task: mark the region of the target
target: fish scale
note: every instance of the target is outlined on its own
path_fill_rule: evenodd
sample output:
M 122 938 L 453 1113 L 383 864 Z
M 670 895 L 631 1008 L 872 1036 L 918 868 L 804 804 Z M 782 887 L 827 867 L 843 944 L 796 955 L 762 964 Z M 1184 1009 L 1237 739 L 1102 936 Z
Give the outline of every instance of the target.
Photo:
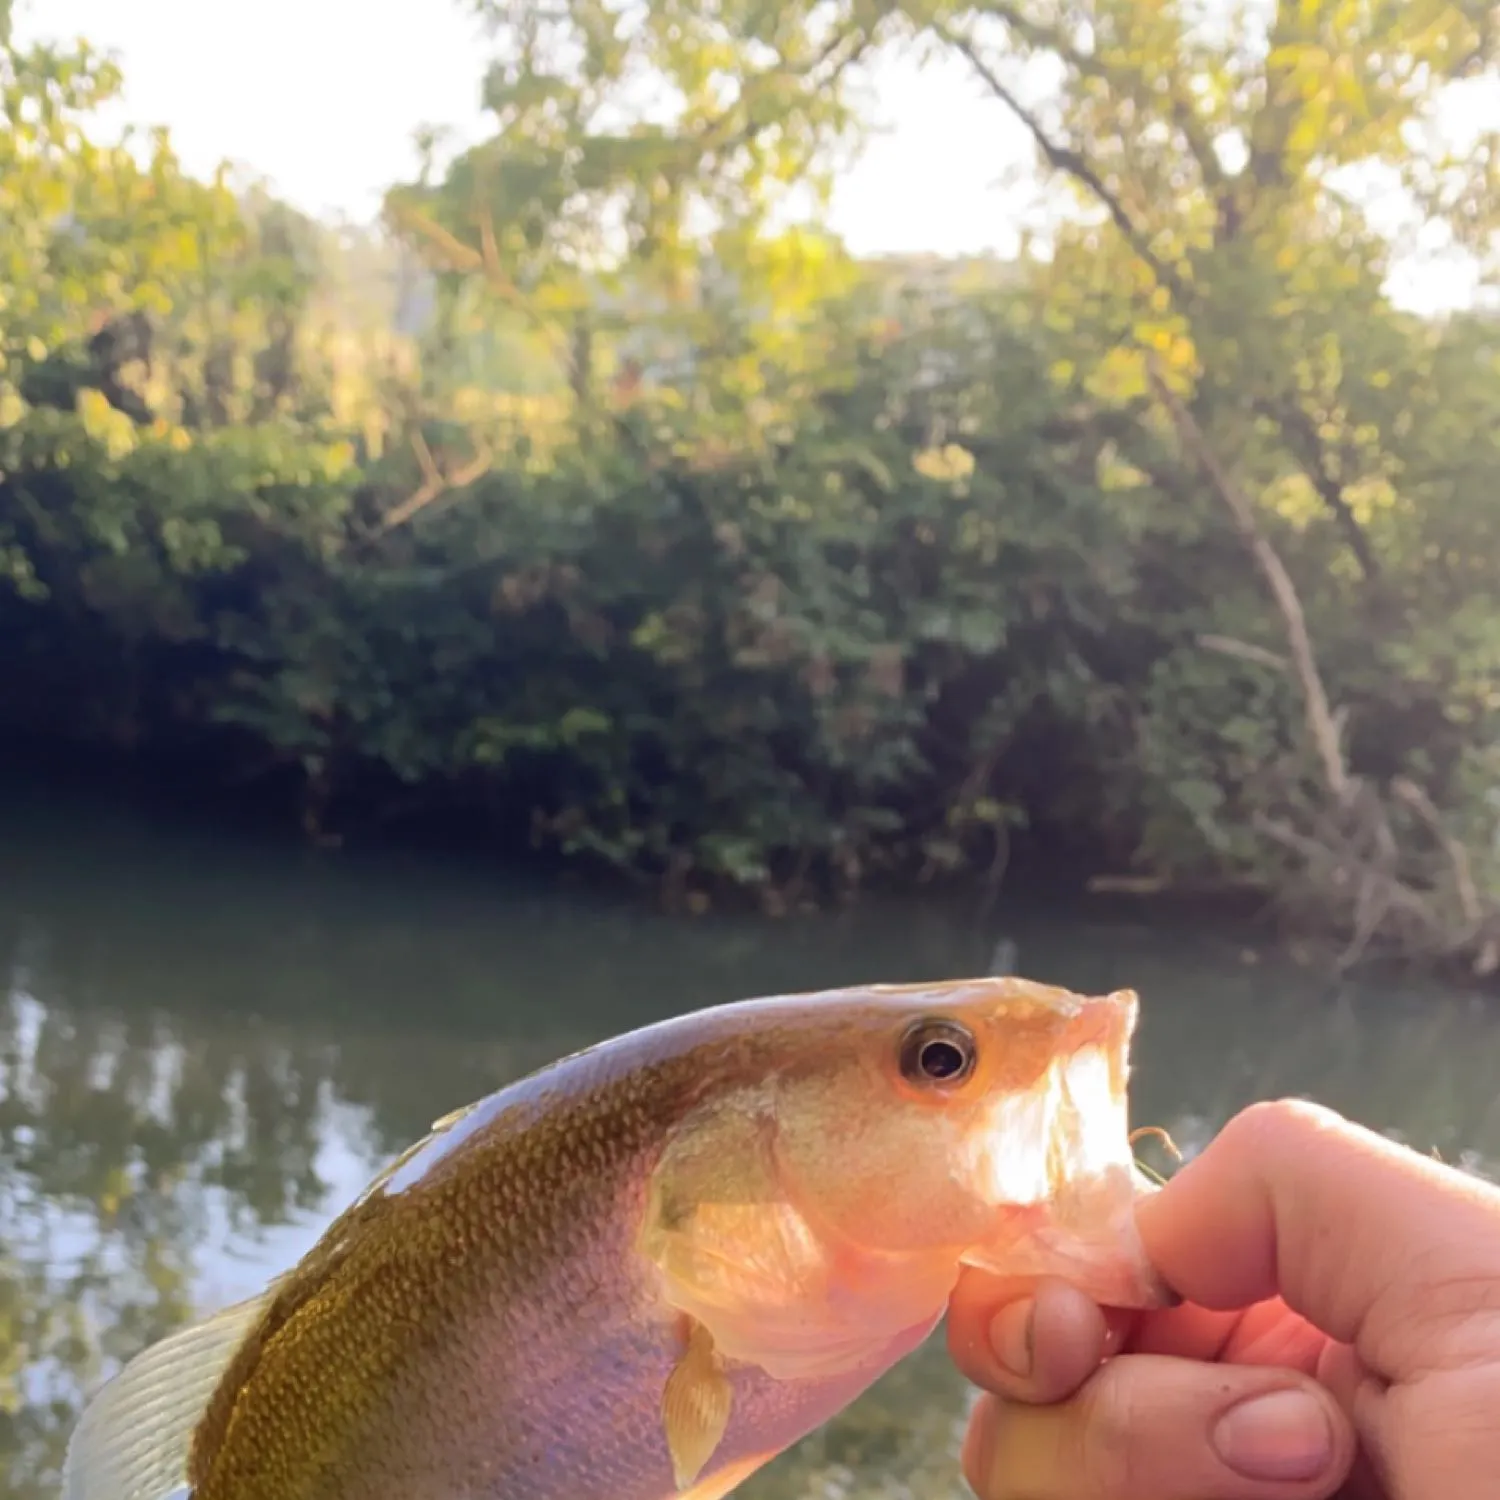
M 510 1479 L 497 1454 L 525 1455 L 537 1440 L 522 1420 L 528 1398 L 513 1376 L 560 1331 L 565 1338 L 618 1279 L 622 1235 L 612 1199 L 644 1192 L 645 1158 L 651 1143 L 691 1098 L 697 1060 L 683 1057 L 597 1086 L 583 1071 L 572 1099 L 554 1092 L 554 1111 L 529 1111 L 524 1095 L 412 1186 L 395 1194 L 375 1189 L 324 1237 L 328 1252 L 306 1259 L 268 1313 L 262 1330 L 231 1367 L 199 1433 L 190 1470 L 196 1500 L 323 1499 L 356 1485 L 371 1500 L 416 1494 L 412 1487 L 442 1469 L 461 1496 L 479 1468 Z M 473 1421 L 458 1390 L 476 1394 L 483 1420 Z M 486 1331 L 479 1346 L 463 1332 L 471 1319 Z M 538 1327 L 537 1306 L 557 1309 L 547 1320 L 561 1328 Z M 411 1409 L 426 1412 L 424 1422 L 402 1419 Z M 489 1348 L 507 1349 L 510 1359 L 488 1357 Z M 487 1451 L 477 1457 L 468 1451 L 477 1439 Z

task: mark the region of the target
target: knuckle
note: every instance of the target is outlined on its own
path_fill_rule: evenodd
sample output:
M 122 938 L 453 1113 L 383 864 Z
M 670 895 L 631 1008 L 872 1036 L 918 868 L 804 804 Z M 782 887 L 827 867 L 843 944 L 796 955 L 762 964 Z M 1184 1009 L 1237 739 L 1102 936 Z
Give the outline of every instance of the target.
M 1084 1480 L 1084 1491 L 1096 1500 L 1146 1500 L 1139 1486 L 1142 1480 L 1139 1445 L 1141 1411 L 1130 1380 L 1120 1377 L 1120 1366 L 1112 1365 L 1102 1370 L 1081 1394 L 1079 1416 L 1071 1436 L 1076 1450 L 1071 1456 Z
M 1048 1407 L 1026 1406 L 987 1394 L 976 1404 L 962 1458 L 964 1478 L 978 1500 L 1073 1500 L 1084 1494 L 1091 1500 L 1161 1500 L 1163 1486 L 1157 1441 L 1153 1463 L 1153 1425 L 1148 1420 L 1150 1407 L 1131 1371 L 1111 1364 L 1098 1371 L 1070 1400 Z
M 1020 1405 L 995 1396 L 985 1396 L 976 1407 L 962 1455 L 963 1478 L 978 1500 L 1074 1500 L 1079 1484 L 1086 1481 L 1080 1436 L 1088 1428 L 1081 1398 L 1049 1408 Z M 1094 1500 L 1114 1500 L 1113 1491 L 1083 1490 Z
M 1237 1148 L 1264 1152 L 1279 1145 L 1285 1150 L 1294 1141 L 1306 1141 L 1309 1137 L 1337 1130 L 1342 1121 L 1337 1114 L 1323 1106 L 1302 1099 L 1285 1098 L 1252 1103 L 1235 1115 L 1220 1132 L 1220 1141 Z

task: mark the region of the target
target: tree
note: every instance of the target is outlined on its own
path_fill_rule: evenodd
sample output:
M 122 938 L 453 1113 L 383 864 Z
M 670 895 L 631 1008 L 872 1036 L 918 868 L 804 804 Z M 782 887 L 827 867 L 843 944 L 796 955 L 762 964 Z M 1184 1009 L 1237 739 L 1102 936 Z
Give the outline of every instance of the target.
M 29 727 L 124 743 L 285 789 L 314 837 L 333 840 L 364 817 L 477 811 L 497 842 L 602 861 L 695 907 L 736 886 L 778 911 L 880 879 L 1003 878 L 1017 833 L 1106 881 L 1267 891 L 1345 941 L 1485 969 L 1495 964 L 1498 617 L 1487 584 L 1500 560 L 1489 489 L 1499 431 L 1494 320 L 1479 311 L 1440 322 L 1402 311 L 1387 290 L 1394 249 L 1349 184 L 1391 170 L 1478 255 L 1493 256 L 1492 143 L 1443 154 L 1414 135 L 1444 90 L 1494 75 L 1493 20 L 1482 7 L 1284 6 L 1264 18 L 1131 4 L 687 9 L 581 0 L 549 9 L 496 6 L 491 139 L 390 192 L 386 242 L 337 236 L 258 193 L 184 179 L 163 137 L 146 164 L 87 138 L 86 111 L 114 82 L 97 58 L 9 53 L 8 137 L 24 231 L 6 251 L 0 439 L 1 628 L 12 631 Z M 888 49 L 915 45 L 963 59 L 1029 127 L 1061 208 L 1045 242 L 1010 264 L 859 264 L 818 225 L 819 188 L 859 130 L 858 71 Z
M 1414 215 L 1495 267 L 1500 215 L 1494 130 L 1474 142 L 1444 138 L 1441 107 L 1451 92 L 1495 75 L 1500 35 L 1490 6 L 1277 5 L 1264 27 L 1255 13 L 1215 16 L 1184 5 L 998 6 L 930 22 L 1031 130 L 1042 162 L 1080 192 L 1088 213 L 1061 229 L 1045 291 L 1050 319 L 1071 321 L 1089 355 L 1069 362 L 1074 388 L 1138 413 L 1142 426 L 1131 456 L 1168 496 L 1205 483 L 1267 574 L 1262 607 L 1245 613 L 1252 650 L 1215 634 L 1208 643 L 1242 679 L 1282 670 L 1302 703 L 1301 758 L 1266 776 L 1244 763 L 1276 749 L 1231 717 L 1214 747 L 1210 716 L 1180 706 L 1205 668 L 1183 652 L 1162 661 L 1151 730 L 1189 737 L 1208 774 L 1179 783 L 1222 847 L 1239 827 L 1282 844 L 1311 876 L 1314 895 L 1348 922 L 1352 954 L 1382 925 L 1414 927 L 1407 940 L 1442 951 L 1465 950 L 1486 973 L 1500 965 L 1495 901 L 1480 897 L 1460 829 L 1482 813 L 1465 797 L 1445 820 L 1424 786 L 1452 808 L 1458 785 L 1493 787 L 1499 765 L 1466 726 L 1494 715 L 1454 679 L 1455 657 L 1493 661 L 1494 613 L 1484 605 L 1445 622 L 1468 638 L 1434 658 L 1417 620 L 1445 613 L 1443 599 L 1482 597 L 1496 555 L 1480 489 L 1432 480 L 1431 435 L 1440 423 L 1471 465 L 1494 453 L 1494 344 L 1473 363 L 1454 356 L 1456 341 L 1476 353 L 1470 329 L 1426 325 L 1394 308 L 1384 288 L 1393 248 L 1359 204 L 1373 183 L 1405 187 Z M 1046 60 L 1063 78 L 1048 108 L 1029 105 L 1006 79 Z M 1275 634 L 1290 648 L 1290 671 L 1265 656 Z M 1186 440 L 1184 455 L 1163 452 L 1167 420 Z M 1437 413 L 1456 404 L 1470 418 L 1460 433 Z M 1278 552 L 1295 547 L 1300 565 L 1287 573 Z M 999 29 L 999 53 L 979 40 Z

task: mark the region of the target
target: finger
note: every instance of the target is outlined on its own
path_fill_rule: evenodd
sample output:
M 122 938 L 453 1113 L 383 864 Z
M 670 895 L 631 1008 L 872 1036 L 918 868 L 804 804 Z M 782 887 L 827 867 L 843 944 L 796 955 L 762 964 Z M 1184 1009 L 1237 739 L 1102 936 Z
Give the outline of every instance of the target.
M 1330 1345 L 1328 1337 L 1288 1307 L 1282 1299 L 1274 1298 L 1249 1309 L 1237 1318 L 1234 1328 L 1220 1353 L 1220 1358 L 1228 1362 L 1292 1368 L 1316 1376 L 1323 1355 Z
M 1190 1303 L 1141 1318 L 1127 1345 L 1131 1352 L 1159 1354 L 1205 1361 L 1279 1366 L 1313 1374 L 1330 1340 L 1277 1297 L 1242 1310 L 1216 1311 Z
M 1025 1406 L 987 1395 L 976 1408 L 964 1449 L 964 1473 L 979 1500 L 1110 1500 L 1326 1500 L 1337 1491 L 1352 1465 L 1356 1444 L 1350 1424 L 1329 1393 L 1308 1377 L 1271 1368 L 1224 1366 L 1210 1372 L 1194 1361 L 1128 1354 L 1104 1364 L 1072 1399 L 1052 1406 Z
M 1131 1352 L 1161 1354 L 1212 1362 L 1219 1359 L 1233 1338 L 1245 1314 L 1242 1310 L 1223 1311 L 1207 1309 L 1192 1303 L 1184 1303 L 1175 1307 L 1141 1316 L 1132 1332 L 1127 1345 Z
M 947 1335 L 951 1357 L 967 1378 L 976 1384 L 1018 1400 L 1038 1402 L 1055 1401 L 1073 1392 L 1098 1366 L 1113 1342 L 1109 1318 L 1090 1298 L 1065 1283 L 1051 1279 L 1020 1285 L 966 1270 L 950 1300 Z
M 1447 1354 L 1460 1359 L 1493 1343 L 1500 1310 L 1500 1189 L 1416 1154 L 1314 1105 L 1287 1101 L 1252 1107 L 1234 1118 L 1211 1144 L 1160 1191 L 1142 1199 L 1136 1212 L 1149 1255 L 1167 1280 L 1190 1301 L 1216 1308 L 1244 1307 L 1279 1293 L 1294 1310 L 1336 1341 L 1354 1344 L 1371 1367 L 1394 1379 L 1405 1355 L 1401 1344 L 1414 1325 L 1449 1343 Z

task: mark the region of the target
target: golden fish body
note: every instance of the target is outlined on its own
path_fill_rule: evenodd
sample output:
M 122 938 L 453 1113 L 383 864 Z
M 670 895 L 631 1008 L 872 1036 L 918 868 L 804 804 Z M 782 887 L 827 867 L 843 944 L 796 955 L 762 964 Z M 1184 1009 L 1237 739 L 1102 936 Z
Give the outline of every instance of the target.
M 1019 1274 L 1060 1274 L 1115 1306 L 1153 1306 L 1166 1299 L 1135 1237 L 1124 1081 L 1137 1004 L 1129 991 L 1093 1000 L 1012 978 L 861 988 L 737 1003 L 664 1022 L 569 1057 L 451 1116 L 386 1170 L 293 1270 L 258 1297 L 150 1348 L 101 1391 L 80 1422 L 68 1455 L 64 1500 L 715 1500 L 849 1403 L 933 1330 L 965 1262 Z

